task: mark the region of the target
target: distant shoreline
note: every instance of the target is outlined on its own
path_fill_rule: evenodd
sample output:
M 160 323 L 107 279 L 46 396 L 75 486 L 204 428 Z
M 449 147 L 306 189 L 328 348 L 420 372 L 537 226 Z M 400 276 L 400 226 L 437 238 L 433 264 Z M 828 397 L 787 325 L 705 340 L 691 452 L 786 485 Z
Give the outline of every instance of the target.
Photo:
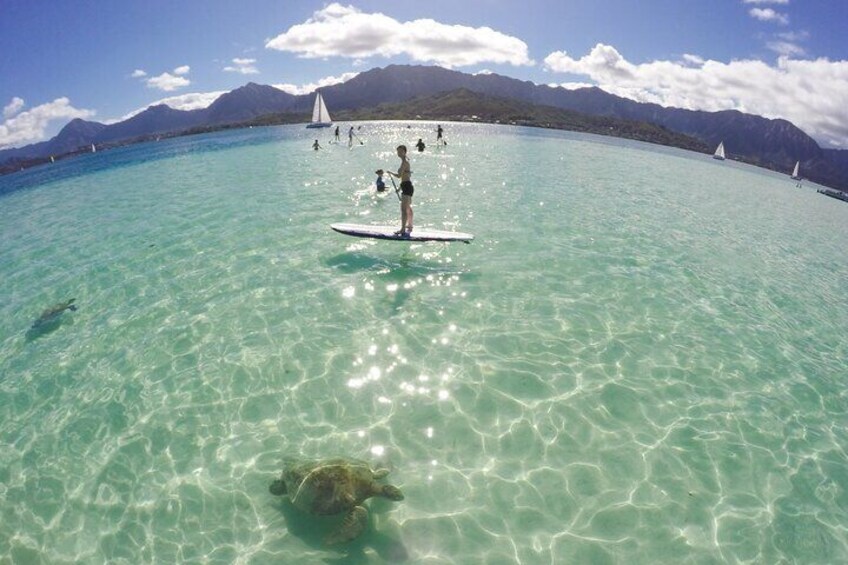
M 468 123 L 525 127 L 593 134 L 618 139 L 624 139 L 686 150 L 710 156 L 712 150 L 699 140 L 670 131 L 673 138 L 685 140 L 685 143 L 670 143 L 665 139 L 649 135 L 640 129 L 634 130 L 607 125 L 596 127 L 564 127 L 550 121 L 543 123 L 530 119 L 511 120 L 506 123 L 497 118 L 491 119 L 476 115 L 424 116 L 417 114 L 414 118 L 400 114 L 374 116 L 378 110 L 347 110 L 336 112 L 335 122 L 373 122 L 386 121 Z M 309 116 L 302 113 L 282 113 L 267 115 L 237 123 L 195 127 L 177 132 L 150 134 L 120 141 L 103 143 L 95 146 L 101 151 L 162 140 L 232 130 L 285 125 L 309 124 Z M 0 176 L 12 174 L 52 163 L 50 158 L 38 158 L 19 161 L 12 164 L 0 165 Z M 55 161 L 68 159 L 92 152 L 88 145 L 73 151 L 53 156 Z M 729 159 L 779 173 L 784 171 L 750 159 L 733 157 Z M 603 123 L 614 119 L 590 117 Z M 623 120 L 613 120 L 617 123 L 629 123 Z M 845 192 L 831 187 L 830 189 L 845 194 Z M 642 122 L 629 122 L 634 125 Z M 654 128 L 660 127 L 647 124 Z
M 156 134 L 148 134 L 124 140 L 95 144 L 98 150 L 107 150 L 166 139 L 170 139 L 221 131 L 249 128 L 258 125 L 250 122 L 197 127 L 179 131 Z M 20 160 L 0 165 L 0 176 L 14 173 L 46 164 L 51 164 L 50 157 L 44 158 L 40 158 Z M 63 160 L 85 154 L 91 153 L 90 145 L 84 145 L 73 151 L 52 156 L 55 161 Z M 287 122 L 282 122 L 278 124 L 261 124 L 264 125 L 281 125 L 301 123 L 305 123 L 309 120 L 304 114 L 292 114 L 298 119 Z
M 692 138 L 679 134 L 669 133 L 682 139 L 687 139 L 689 143 L 669 143 L 664 140 L 637 130 L 618 129 L 614 125 L 603 127 L 563 127 L 549 121 L 545 123 L 530 119 L 522 118 L 505 122 L 499 119 L 489 119 L 466 115 L 415 117 L 400 114 L 376 117 L 368 110 L 338 111 L 336 122 L 409 121 L 409 122 L 432 121 L 487 124 L 492 125 L 507 125 L 595 134 L 656 144 L 690 150 L 706 154 L 711 153 L 706 145 Z M 282 125 L 307 124 L 309 120 L 307 115 L 300 113 L 293 114 L 283 113 L 262 116 L 243 122 L 210 126 L 202 126 L 180 131 L 157 134 L 148 134 L 124 140 L 104 143 L 96 145 L 98 151 L 107 150 L 154 141 L 229 130 Z M 0 175 L 10 174 L 42 165 L 51 163 L 50 156 L 16 161 L 0 165 Z M 73 151 L 51 156 L 57 161 L 90 153 L 90 145 L 84 145 Z

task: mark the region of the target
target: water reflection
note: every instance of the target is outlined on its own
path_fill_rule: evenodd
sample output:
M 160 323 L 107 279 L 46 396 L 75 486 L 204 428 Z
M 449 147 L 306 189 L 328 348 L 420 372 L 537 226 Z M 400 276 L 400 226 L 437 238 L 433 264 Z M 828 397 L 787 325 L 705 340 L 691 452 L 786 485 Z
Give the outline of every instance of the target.
M 450 287 L 461 279 L 473 280 L 476 276 L 461 265 L 454 265 L 450 257 L 443 258 L 439 256 L 442 250 L 427 253 L 427 258 L 412 250 L 405 250 L 401 256 L 392 258 L 381 257 L 358 251 L 342 253 L 325 260 L 327 265 L 344 273 L 351 274 L 363 273 L 370 276 L 358 284 L 349 284 L 342 288 L 342 296 L 347 299 L 354 299 L 361 289 L 363 293 L 381 292 L 383 297 L 388 293 L 388 300 L 380 302 L 385 317 L 391 317 L 402 311 L 421 288 Z M 465 291 L 455 291 L 452 295 L 465 298 Z M 433 264 L 434 256 L 438 262 Z
M 416 277 L 431 275 L 468 275 L 472 273 L 465 268 L 454 264 L 450 257 L 440 258 L 445 246 L 438 246 L 443 249 L 420 254 L 414 249 L 405 249 L 400 255 L 393 258 L 382 257 L 362 252 L 358 250 L 344 252 L 329 258 L 325 262 L 328 266 L 345 273 L 354 273 L 369 271 L 386 276 L 389 280 L 404 282 Z M 412 248 L 420 247 L 416 245 Z

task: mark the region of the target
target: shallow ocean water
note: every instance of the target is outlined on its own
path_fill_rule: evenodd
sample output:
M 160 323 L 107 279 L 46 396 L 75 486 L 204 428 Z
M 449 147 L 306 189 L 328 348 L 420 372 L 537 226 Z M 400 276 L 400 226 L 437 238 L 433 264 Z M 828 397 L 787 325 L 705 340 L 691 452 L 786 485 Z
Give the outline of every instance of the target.
M 231 131 L 99 152 L 0 179 L 0 562 L 19 563 L 768 563 L 835 563 L 848 561 L 848 395 L 845 385 L 848 350 L 848 206 L 774 173 L 672 149 L 587 135 L 499 126 L 445 124 L 446 147 L 435 147 L 435 123 L 364 123 L 354 148 L 327 143 L 331 135 L 294 126 Z M 369 528 L 356 542 L 328 549 L 320 541 L 339 519 L 307 517 L 267 491 L 288 455 L 357 457 L 392 470 L 388 480 L 404 490 L 404 502 L 372 501 Z M 475 233 L 472 245 L 373 241 L 349 238 L 330 231 L 330 222 L 398 223 L 395 193 L 373 194 L 374 169 L 398 167 L 394 146 L 420 138 L 429 144 L 424 153 L 411 152 L 416 225 Z M 73 297 L 78 307 L 41 332 L 29 329 L 44 308 Z M 309 150 L 316 134 L 325 149 Z

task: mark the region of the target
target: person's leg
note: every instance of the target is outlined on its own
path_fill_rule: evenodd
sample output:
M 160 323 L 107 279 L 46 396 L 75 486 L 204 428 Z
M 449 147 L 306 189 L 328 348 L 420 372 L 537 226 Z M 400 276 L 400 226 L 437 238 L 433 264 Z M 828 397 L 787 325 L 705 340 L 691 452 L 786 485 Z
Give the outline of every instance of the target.
M 402 196 L 400 204 L 401 218 L 401 226 L 400 230 L 396 233 L 401 236 L 406 226 L 406 209 L 405 202 L 408 196 Z
M 402 201 L 406 208 L 404 216 L 404 228 L 407 232 L 411 232 L 413 227 L 413 213 L 411 204 L 412 196 L 404 195 Z

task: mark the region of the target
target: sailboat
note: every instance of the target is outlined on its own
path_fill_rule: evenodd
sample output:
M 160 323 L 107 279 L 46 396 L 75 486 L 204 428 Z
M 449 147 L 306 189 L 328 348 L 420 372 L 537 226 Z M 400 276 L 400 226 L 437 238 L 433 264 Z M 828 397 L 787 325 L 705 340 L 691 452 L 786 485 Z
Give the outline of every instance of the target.
M 308 128 L 319 128 L 330 127 L 332 124 L 332 120 L 320 92 L 316 93 L 316 94 L 311 123 L 306 126 Z
M 92 143 L 91 146 L 91 152 L 94 153 L 96 152 L 96 149 L 95 144 Z
M 793 171 L 790 178 L 793 180 L 801 180 L 801 177 L 799 173 L 800 161 L 797 161 Z
M 718 146 L 713 156 L 714 159 L 723 160 L 725 160 L 725 151 L 724 146 L 722 140 Z

